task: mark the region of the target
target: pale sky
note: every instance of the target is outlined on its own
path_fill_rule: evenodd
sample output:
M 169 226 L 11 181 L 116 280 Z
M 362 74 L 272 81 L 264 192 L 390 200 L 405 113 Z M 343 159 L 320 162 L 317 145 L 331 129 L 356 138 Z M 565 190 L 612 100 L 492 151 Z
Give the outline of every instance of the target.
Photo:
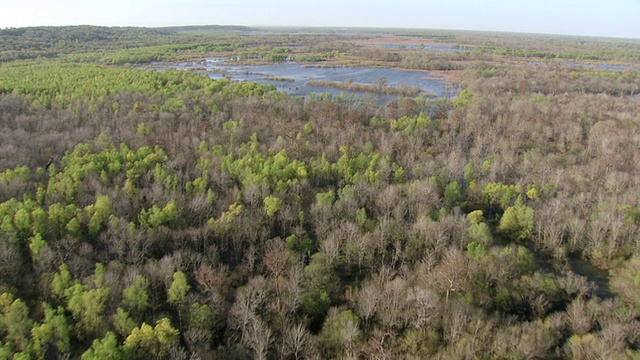
M 398 0 L 282 0 L 278 1 L 256 0 L 46 0 L 0 0 L 6 3 L 0 6 L 0 28 L 48 25 L 77 25 L 81 24 L 115 26 L 230 25 L 258 26 L 262 25 L 364 27 L 388 27 L 503 31 L 635 38 L 640 39 L 640 0 Z

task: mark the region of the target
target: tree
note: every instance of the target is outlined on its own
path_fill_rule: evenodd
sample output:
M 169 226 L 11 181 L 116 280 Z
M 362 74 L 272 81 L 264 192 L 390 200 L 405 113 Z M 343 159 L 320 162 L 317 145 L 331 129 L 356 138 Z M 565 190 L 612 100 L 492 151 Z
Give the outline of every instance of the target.
M 344 351 L 351 352 L 355 343 L 359 341 L 361 335 L 359 327 L 359 319 L 351 310 L 341 311 L 332 307 L 319 335 L 319 340 L 321 344 L 327 352 L 327 354 L 339 357 Z
M 103 195 L 98 195 L 95 204 L 87 206 L 84 210 L 89 217 L 88 229 L 91 236 L 96 236 L 102 228 L 109 218 L 112 213 L 112 204 L 111 200 L 109 196 Z
M 458 182 L 454 181 L 449 183 L 445 189 L 444 196 L 444 201 L 447 206 L 451 207 L 459 205 L 462 200 L 462 190 Z
M 31 335 L 33 340 L 34 350 L 37 356 L 44 357 L 44 355 L 47 345 L 54 345 L 58 352 L 66 353 L 70 351 L 70 341 L 69 328 L 63 307 L 53 308 L 47 303 L 43 303 L 44 312 L 45 316 L 44 321 L 40 324 L 35 325 L 31 331 Z
M 187 281 L 186 275 L 182 271 L 178 271 L 173 274 L 173 281 L 167 293 L 169 302 L 176 305 L 179 305 L 183 303 L 190 288 L 190 286 Z
M 129 336 L 125 339 L 123 348 L 125 357 L 130 358 L 143 359 L 148 357 L 149 353 L 159 359 L 165 357 L 170 349 L 178 344 L 179 338 L 179 332 L 171 326 L 169 319 L 163 318 L 156 322 L 156 326 L 152 327 L 144 322 L 140 327 L 134 328 Z
M 273 217 L 275 213 L 279 211 L 282 207 L 283 205 L 283 201 L 277 197 L 272 195 L 268 195 L 264 200 L 264 210 L 267 217 Z
M 105 325 L 103 318 L 103 313 L 105 309 L 110 289 L 103 284 L 104 280 L 104 265 L 97 263 L 93 278 L 95 287 L 91 288 L 76 281 L 64 291 L 64 296 L 67 301 L 67 310 L 70 311 L 77 323 L 75 328 L 79 338 L 85 338 L 95 334 L 99 334 Z
M 483 220 L 483 214 L 482 210 L 476 210 L 466 215 L 469 222 L 468 234 L 471 240 L 477 244 L 486 245 L 490 244 L 492 240 L 491 232 L 489 227 Z
M 313 349 L 312 335 L 303 324 L 298 323 L 298 324 L 287 326 L 283 335 L 283 340 L 286 352 L 294 357 L 294 359 L 299 360 L 310 354 Z
M 178 271 L 173 274 L 173 281 L 170 287 L 167 292 L 168 298 L 168 302 L 172 304 L 177 307 L 180 324 L 179 324 L 182 329 L 182 313 L 183 311 L 182 306 L 186 298 L 186 296 L 191 286 L 188 284 L 186 276 L 183 272 Z
M 129 313 L 121 308 L 118 308 L 116 312 L 112 318 L 112 322 L 115 329 L 119 335 L 124 336 L 128 335 L 136 326 L 136 322 L 130 317 Z
M 30 332 L 33 322 L 29 316 L 29 310 L 27 306 L 22 300 L 18 299 L 10 301 L 12 297 L 7 294 L 3 294 L 0 303 L 0 333 L 7 333 L 3 337 L 5 341 L 11 344 L 19 351 L 25 351 L 31 344 Z
M 113 332 L 107 332 L 103 339 L 95 339 L 92 344 L 91 348 L 82 354 L 82 360 L 116 360 L 125 359 L 124 355 L 118 343 L 118 340 L 116 336 Z
M 514 206 L 511 206 L 506 209 L 500 221 L 498 228 L 499 232 L 517 241 L 523 241 L 531 238 L 533 229 L 535 223 L 534 214 L 534 210 L 530 207 L 523 204 L 521 196 L 519 197 Z
M 616 270 L 612 277 L 611 286 L 612 290 L 626 303 L 634 307 L 636 312 L 640 311 L 640 298 L 639 294 L 640 288 L 640 257 L 634 256 L 625 263 L 622 268 Z
M 146 310 L 149 304 L 148 299 L 148 294 L 147 292 L 149 284 L 148 280 L 144 277 L 140 275 L 137 275 L 134 284 L 126 288 L 123 292 L 122 306 L 123 306 L 138 316 L 141 316 Z

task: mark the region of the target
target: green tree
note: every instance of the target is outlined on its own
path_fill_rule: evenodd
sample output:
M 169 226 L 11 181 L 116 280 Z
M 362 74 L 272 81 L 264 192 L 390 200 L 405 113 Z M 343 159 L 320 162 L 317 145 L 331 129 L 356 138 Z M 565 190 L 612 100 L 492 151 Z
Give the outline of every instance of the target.
M 186 276 L 183 272 L 178 271 L 173 274 L 173 281 L 167 293 L 168 297 L 168 301 L 173 304 L 179 304 L 183 303 L 190 288 L 190 285 L 188 284 Z
M 40 233 L 37 233 L 29 239 L 29 249 L 34 263 L 38 261 L 43 250 L 47 245 L 47 242 L 45 241 Z
M 486 186 L 482 189 L 482 195 L 488 205 L 500 207 L 501 209 L 505 209 L 517 198 L 521 191 L 520 187 L 515 185 L 508 185 L 497 182 L 486 184 Z
M 328 352 L 330 354 L 339 356 L 344 350 L 349 350 L 353 347 L 354 343 L 358 342 L 361 335 L 359 327 L 360 319 L 352 311 L 348 310 L 340 312 L 336 309 L 332 307 L 319 335 L 320 342 Z
M 459 205 L 462 200 L 462 190 L 460 186 L 457 181 L 454 181 L 449 183 L 445 189 L 444 194 L 444 200 L 446 205 L 450 207 Z
M 84 360 L 114 360 L 125 359 L 123 352 L 118 343 L 118 340 L 116 336 L 113 332 L 108 332 L 103 338 L 94 340 L 90 349 L 83 353 L 81 359 Z
M 482 210 L 476 210 L 466 215 L 469 222 L 468 234 L 472 241 L 480 244 L 487 245 L 491 243 L 492 239 L 491 231 L 489 227 L 483 220 L 483 214 Z
M 52 283 L 52 292 L 59 301 L 66 300 L 66 308 L 72 315 L 76 323 L 75 329 L 79 337 L 83 338 L 92 334 L 100 333 L 102 329 L 105 325 L 103 319 L 103 313 L 105 309 L 110 289 L 103 284 L 104 280 L 104 265 L 97 263 L 93 276 L 94 288 L 82 284 L 77 280 L 72 281 L 67 266 L 63 264 L 60 268 L 60 273 L 55 274 Z
M 331 304 L 331 296 L 336 292 L 339 281 L 333 271 L 326 254 L 320 252 L 313 254 L 309 265 L 305 267 L 304 271 L 305 275 L 305 286 L 306 290 L 302 298 L 302 303 L 305 313 L 316 319 L 323 318 Z
M 141 316 L 146 310 L 149 304 L 148 297 L 148 287 L 149 283 L 147 279 L 141 275 L 137 275 L 134 284 L 126 288 L 123 292 L 122 306 L 124 307 L 138 316 Z
M 120 336 L 125 336 L 131 333 L 131 332 L 136 326 L 136 322 L 130 317 L 129 313 L 121 308 L 117 308 L 116 314 L 113 315 L 112 320 L 113 326 Z
M 33 322 L 29 316 L 29 310 L 26 304 L 20 299 L 13 300 L 10 304 L 7 304 L 11 298 L 11 296 L 6 296 L 0 303 L 0 334 L 4 333 L 3 339 L 14 346 L 15 349 L 19 351 L 25 351 L 30 346 L 31 342 L 30 332 L 33 324 Z
M 52 293 L 57 300 L 61 300 L 65 297 L 65 292 L 71 285 L 71 275 L 66 264 L 62 264 L 59 268 L 60 272 L 55 274 L 54 275 L 51 285 L 51 289 Z
M 59 352 L 66 353 L 70 351 L 70 342 L 69 327 L 64 309 L 61 306 L 56 309 L 52 308 L 48 303 L 43 303 L 45 317 L 42 323 L 35 325 L 31 331 L 35 354 L 39 357 L 43 357 L 47 344 L 54 345 Z
M 92 236 L 96 236 L 106 223 L 113 211 L 111 199 L 106 195 L 98 195 L 95 204 L 87 206 L 85 209 L 85 211 L 90 218 L 88 225 L 89 234 Z
M 517 241 L 523 241 L 531 238 L 535 222 L 534 215 L 534 210 L 530 207 L 523 204 L 521 197 L 518 197 L 514 206 L 511 206 L 506 209 L 500 221 L 498 228 L 499 232 Z
M 159 359 L 165 356 L 170 349 L 178 344 L 179 338 L 179 332 L 171 326 L 169 319 L 163 318 L 158 320 L 154 328 L 144 322 L 140 327 L 134 328 L 129 336 L 125 339 L 123 349 L 127 358 L 135 358 L 146 359 L 151 355 Z
M 283 205 L 283 201 L 279 198 L 277 196 L 269 195 L 264 200 L 264 208 L 265 214 L 269 217 L 273 217 L 275 213 L 279 211 L 282 207 Z

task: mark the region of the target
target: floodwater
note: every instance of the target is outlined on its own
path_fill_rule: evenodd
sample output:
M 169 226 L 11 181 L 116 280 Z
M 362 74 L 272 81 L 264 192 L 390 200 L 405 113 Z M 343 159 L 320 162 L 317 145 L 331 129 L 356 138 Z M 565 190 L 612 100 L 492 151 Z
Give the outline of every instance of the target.
M 594 286 L 594 295 L 595 295 L 602 299 L 611 298 L 612 296 L 609 287 L 609 272 L 605 270 L 596 267 L 588 261 L 578 257 L 570 257 L 569 262 L 572 271 L 576 274 L 586 277 Z
M 458 84 L 447 81 L 445 77 L 422 71 L 413 71 L 384 68 L 350 67 L 322 67 L 306 66 L 295 62 L 291 62 L 269 65 L 234 65 L 217 58 L 208 58 L 201 62 L 180 63 L 174 66 L 155 67 L 158 71 L 170 67 L 182 70 L 190 70 L 203 72 L 213 79 L 221 79 L 226 78 L 236 81 L 258 82 L 264 84 L 274 84 L 278 90 L 287 92 L 295 96 L 306 96 L 313 92 L 320 93 L 330 93 L 335 96 L 342 93 L 360 96 L 375 96 L 381 104 L 396 99 L 396 95 L 370 94 L 362 92 L 353 92 L 338 88 L 307 85 L 308 80 L 344 82 L 351 81 L 355 83 L 370 84 L 377 84 L 383 79 L 388 86 L 396 86 L 418 87 L 428 95 L 430 94 L 435 97 L 445 97 L 452 94 L 457 90 Z
M 550 64 L 561 64 L 570 67 L 576 67 L 595 68 L 603 70 L 622 71 L 627 70 L 634 69 L 634 67 L 629 65 L 615 64 L 604 63 L 592 62 L 565 61 L 560 62 L 550 62 Z M 548 62 L 533 61 L 529 64 L 535 65 L 548 64 Z
M 445 44 L 427 44 L 421 45 L 413 44 L 405 44 L 383 43 L 368 43 L 365 45 L 377 46 L 382 47 L 386 49 L 397 49 L 420 50 L 432 52 L 469 52 L 474 50 L 474 47 L 470 46 L 465 46 Z
M 631 69 L 633 68 L 631 66 L 615 64 L 597 63 L 573 62 L 575 61 L 564 61 L 563 64 L 572 67 L 594 67 L 605 70 L 610 70 L 619 71 Z

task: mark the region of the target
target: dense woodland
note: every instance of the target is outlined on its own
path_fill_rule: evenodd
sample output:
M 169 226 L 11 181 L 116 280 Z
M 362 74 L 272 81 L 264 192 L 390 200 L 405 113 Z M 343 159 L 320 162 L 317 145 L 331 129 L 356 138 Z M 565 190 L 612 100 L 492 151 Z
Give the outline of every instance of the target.
M 640 42 L 470 33 L 402 33 L 396 35 L 478 46 L 477 50 L 449 54 L 358 45 L 359 40 L 380 36 L 380 32 L 326 35 L 223 27 L 166 29 L 67 27 L 0 30 L 0 306 L 0 359 L 627 359 L 640 359 L 640 79 L 637 66 Z M 364 98 L 313 94 L 301 99 L 260 84 L 216 80 L 186 71 L 146 71 L 129 64 L 223 55 L 251 61 L 283 61 L 281 53 L 303 62 L 463 70 L 461 90 L 454 98 L 400 98 L 382 106 Z M 628 63 L 625 71 L 566 65 L 561 60 L 591 59 Z M 534 52 L 556 55 L 541 62 Z

